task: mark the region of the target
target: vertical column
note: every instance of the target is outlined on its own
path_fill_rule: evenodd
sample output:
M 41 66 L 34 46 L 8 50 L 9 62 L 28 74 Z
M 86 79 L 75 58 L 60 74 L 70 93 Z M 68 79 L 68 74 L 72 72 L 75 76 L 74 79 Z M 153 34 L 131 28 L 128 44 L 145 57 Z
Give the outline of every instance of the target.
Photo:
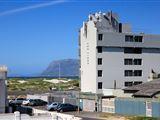
M 7 78 L 7 67 L 3 66 L 0 66 L 0 113 L 5 113 L 5 109 L 7 105 L 7 101 L 6 103 L 7 97 L 6 82 L 5 82 Z

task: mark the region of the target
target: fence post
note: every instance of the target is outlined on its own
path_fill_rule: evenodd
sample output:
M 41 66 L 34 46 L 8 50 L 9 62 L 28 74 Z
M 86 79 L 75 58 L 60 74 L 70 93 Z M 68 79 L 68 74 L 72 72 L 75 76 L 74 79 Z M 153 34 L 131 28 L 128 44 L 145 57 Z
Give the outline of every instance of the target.
M 14 111 L 15 119 L 16 120 L 21 120 L 20 116 L 21 118 L 20 114 L 20 113 L 21 112 L 17 111 L 15 113 Z

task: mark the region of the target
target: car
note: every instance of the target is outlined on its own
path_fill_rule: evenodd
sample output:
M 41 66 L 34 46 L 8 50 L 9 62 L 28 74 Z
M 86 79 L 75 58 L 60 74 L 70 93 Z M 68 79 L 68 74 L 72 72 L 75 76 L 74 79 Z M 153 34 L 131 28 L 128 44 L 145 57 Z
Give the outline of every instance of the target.
M 42 106 L 47 105 L 47 102 L 40 99 L 33 99 L 33 101 L 32 99 L 28 105 L 31 106 Z
M 27 106 L 33 101 L 35 100 L 33 99 L 26 99 L 28 100 L 24 100 L 22 104 L 22 105 Z
M 78 110 L 78 106 L 67 103 L 63 103 L 59 105 L 57 109 L 57 112 L 63 112 L 76 111 Z
M 52 103 L 48 105 L 47 106 L 47 110 L 50 111 L 56 111 L 58 107 L 60 104 L 61 103 L 55 102 Z
M 17 98 L 14 100 L 9 102 L 11 103 L 8 104 L 13 105 L 22 105 L 23 101 L 27 99 L 23 98 Z

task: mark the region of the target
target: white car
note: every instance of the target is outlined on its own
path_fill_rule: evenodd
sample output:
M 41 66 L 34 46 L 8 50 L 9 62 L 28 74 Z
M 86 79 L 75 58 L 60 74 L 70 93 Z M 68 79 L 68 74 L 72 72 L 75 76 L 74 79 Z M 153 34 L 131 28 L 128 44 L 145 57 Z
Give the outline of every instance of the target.
M 22 104 L 22 105 L 26 105 L 25 106 L 29 105 L 29 103 L 32 103 L 30 102 L 34 100 L 32 99 L 26 99 L 28 100 L 24 100 Z

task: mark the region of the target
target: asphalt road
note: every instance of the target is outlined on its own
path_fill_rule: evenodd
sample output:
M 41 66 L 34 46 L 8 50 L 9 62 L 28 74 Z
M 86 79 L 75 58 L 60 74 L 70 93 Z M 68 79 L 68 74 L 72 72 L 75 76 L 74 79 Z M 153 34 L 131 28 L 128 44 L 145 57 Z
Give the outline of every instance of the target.
M 82 117 L 82 120 L 102 120 L 100 119 L 92 118 Z

